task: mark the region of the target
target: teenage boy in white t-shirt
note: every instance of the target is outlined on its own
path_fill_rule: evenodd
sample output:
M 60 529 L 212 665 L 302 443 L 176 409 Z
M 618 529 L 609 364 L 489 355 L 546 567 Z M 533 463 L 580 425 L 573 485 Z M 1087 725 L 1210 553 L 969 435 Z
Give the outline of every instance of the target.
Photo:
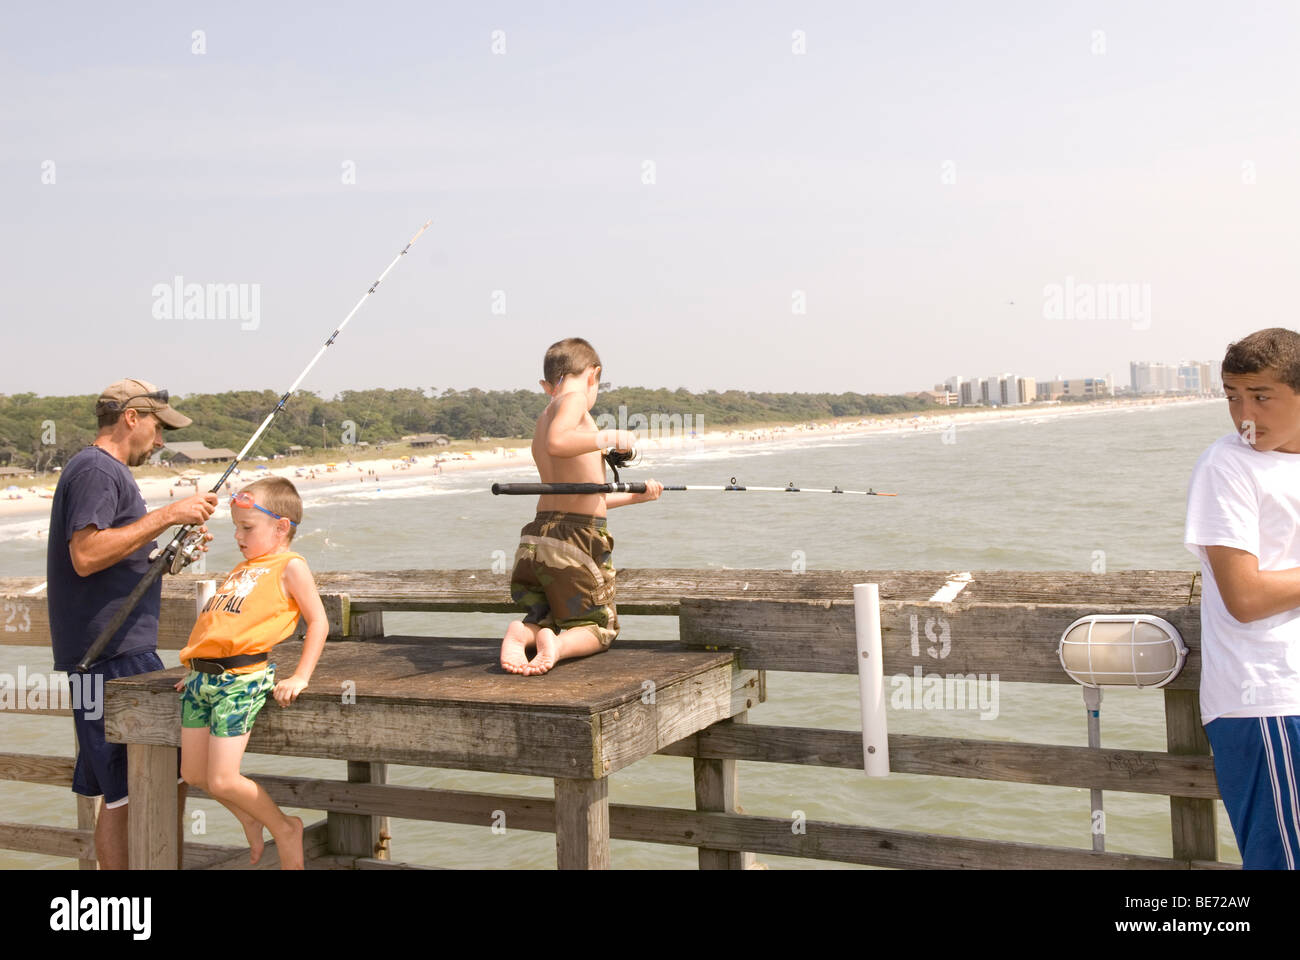
M 1185 545 L 1200 558 L 1203 572 L 1200 708 L 1213 753 L 1219 790 L 1230 817 L 1245 869 L 1295 869 L 1300 859 L 1300 809 L 1296 771 L 1300 754 L 1300 334 L 1283 328 L 1260 330 L 1229 346 L 1222 367 L 1222 378 L 1236 432 L 1218 439 L 1199 458 L 1189 485 Z

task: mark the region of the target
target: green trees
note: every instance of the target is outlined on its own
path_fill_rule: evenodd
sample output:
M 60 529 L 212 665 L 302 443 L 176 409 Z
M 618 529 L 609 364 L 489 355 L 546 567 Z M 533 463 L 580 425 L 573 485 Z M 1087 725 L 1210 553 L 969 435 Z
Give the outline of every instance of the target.
M 444 390 L 440 395 L 416 387 L 343 392 L 332 399 L 304 391 L 291 398 L 252 454 L 269 456 L 297 444 L 309 449 L 336 448 L 352 442 L 390 442 L 415 433 L 443 433 L 455 439 L 530 438 L 537 418 L 549 400 L 541 391 Z M 735 390 L 694 393 L 684 390 L 623 387 L 602 393 L 591 413 L 618 416 L 620 405 L 631 415 L 689 416 L 706 430 L 736 425 L 874 416 L 926 408 L 926 401 L 899 396 L 852 394 L 755 393 Z M 60 465 L 95 436 L 94 395 L 43 398 L 31 393 L 0 397 L 0 460 L 7 452 L 14 466 Z M 202 441 L 210 447 L 239 450 L 280 398 L 272 390 L 200 394 L 173 398 L 173 406 L 195 421 L 189 428 L 166 433 L 172 441 Z
M 94 438 L 96 427 L 93 411 L 95 396 L 41 398 L 31 393 L 10 396 L 0 395 L 0 450 L 8 453 L 11 466 L 43 468 L 48 465 L 60 465 Z

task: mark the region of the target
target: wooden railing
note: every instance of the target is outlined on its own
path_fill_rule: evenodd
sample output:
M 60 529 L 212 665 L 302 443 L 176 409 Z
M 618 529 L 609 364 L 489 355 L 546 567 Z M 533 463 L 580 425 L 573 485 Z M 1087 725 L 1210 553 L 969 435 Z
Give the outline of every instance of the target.
M 861 770 L 863 759 L 860 731 L 757 725 L 743 715 L 714 725 L 659 752 L 694 759 L 696 810 L 610 804 L 610 837 L 696 847 L 702 868 L 740 868 L 765 854 L 894 867 L 1148 868 L 1228 867 L 1218 860 L 1214 801 L 1218 796 L 1210 750 L 1199 719 L 1199 590 L 1194 573 L 1131 571 L 1096 576 L 1076 573 L 978 572 L 954 602 L 928 601 L 950 574 L 930 571 L 783 572 L 771 571 L 624 570 L 619 573 L 619 613 L 678 616 L 682 644 L 736 650 L 741 669 L 761 671 L 749 706 L 761 700 L 764 670 L 856 674 L 852 584 L 880 583 L 886 676 L 940 667 L 945 675 L 997 675 L 1001 682 L 1071 684 L 1057 660 L 1057 641 L 1072 620 L 1091 613 L 1148 613 L 1176 625 L 1190 651 L 1183 673 L 1163 690 L 1167 749 L 1161 752 L 896 734 L 888 736 L 892 772 L 1169 796 L 1172 858 L 812 821 L 792 832 L 790 820 L 738 813 L 737 760 Z M 554 803 L 548 799 L 387 785 L 350 764 L 350 782 L 275 776 L 255 776 L 281 805 L 326 811 L 327 821 L 314 827 L 317 865 L 359 867 L 399 866 L 355 846 L 341 851 L 327 827 L 355 819 L 393 817 L 487 826 L 503 811 L 513 829 L 555 831 Z M 319 581 L 336 641 L 382 639 L 384 612 L 512 612 L 504 575 L 459 570 L 321 574 Z M 93 867 L 87 801 L 79 800 L 78 829 L 0 822 L 0 847 L 76 858 Z M 40 580 L 0 580 L 1 617 L 27 626 L 0 634 L 0 642 L 42 646 L 50 643 L 43 594 L 28 593 Z M 158 647 L 182 647 L 194 617 L 193 575 L 166 579 Z M 72 770 L 70 758 L 0 752 L 0 779 L 69 786 Z M 240 850 L 187 844 L 188 865 L 238 866 Z

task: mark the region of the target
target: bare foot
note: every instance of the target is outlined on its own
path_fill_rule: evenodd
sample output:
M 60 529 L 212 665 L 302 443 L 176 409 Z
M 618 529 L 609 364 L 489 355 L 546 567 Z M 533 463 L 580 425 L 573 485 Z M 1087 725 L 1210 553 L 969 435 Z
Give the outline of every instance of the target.
M 543 628 L 538 631 L 536 639 L 537 653 L 527 664 L 524 672 L 529 675 L 538 675 L 546 673 L 558 662 L 560 655 L 560 646 L 557 635 L 550 628 Z
M 250 864 L 254 865 L 258 863 L 263 854 L 265 844 L 263 830 L 263 825 L 259 822 L 250 818 L 248 821 L 240 820 L 250 847 Z
M 283 834 L 273 833 L 280 859 L 281 870 L 304 870 L 303 840 L 304 826 L 301 818 L 294 816 L 285 816 L 288 828 Z
M 522 674 L 527 673 L 528 662 L 527 648 L 532 642 L 531 634 L 527 627 L 520 621 L 514 621 L 510 625 L 503 640 L 500 656 L 500 663 L 503 669 L 511 673 Z

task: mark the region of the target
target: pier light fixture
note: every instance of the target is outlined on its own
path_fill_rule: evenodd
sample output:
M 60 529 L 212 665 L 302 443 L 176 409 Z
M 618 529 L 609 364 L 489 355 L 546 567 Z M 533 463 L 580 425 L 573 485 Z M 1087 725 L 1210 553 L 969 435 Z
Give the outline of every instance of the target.
M 1097 614 L 1079 618 L 1066 628 L 1059 641 L 1058 655 L 1065 672 L 1082 687 L 1087 719 L 1089 748 L 1100 749 L 1100 707 L 1103 687 L 1161 687 L 1173 680 L 1183 668 L 1188 650 L 1176 628 L 1161 618 L 1144 614 Z M 1102 790 L 1090 789 L 1092 846 L 1094 851 L 1104 852 L 1105 824 Z
M 1175 627 L 1161 618 L 1144 614 L 1099 615 L 1079 618 L 1065 630 L 1059 643 L 1058 652 L 1063 668 L 1072 679 L 1086 687 L 1115 686 L 1161 687 L 1176 677 L 1185 663 L 1187 649 Z

